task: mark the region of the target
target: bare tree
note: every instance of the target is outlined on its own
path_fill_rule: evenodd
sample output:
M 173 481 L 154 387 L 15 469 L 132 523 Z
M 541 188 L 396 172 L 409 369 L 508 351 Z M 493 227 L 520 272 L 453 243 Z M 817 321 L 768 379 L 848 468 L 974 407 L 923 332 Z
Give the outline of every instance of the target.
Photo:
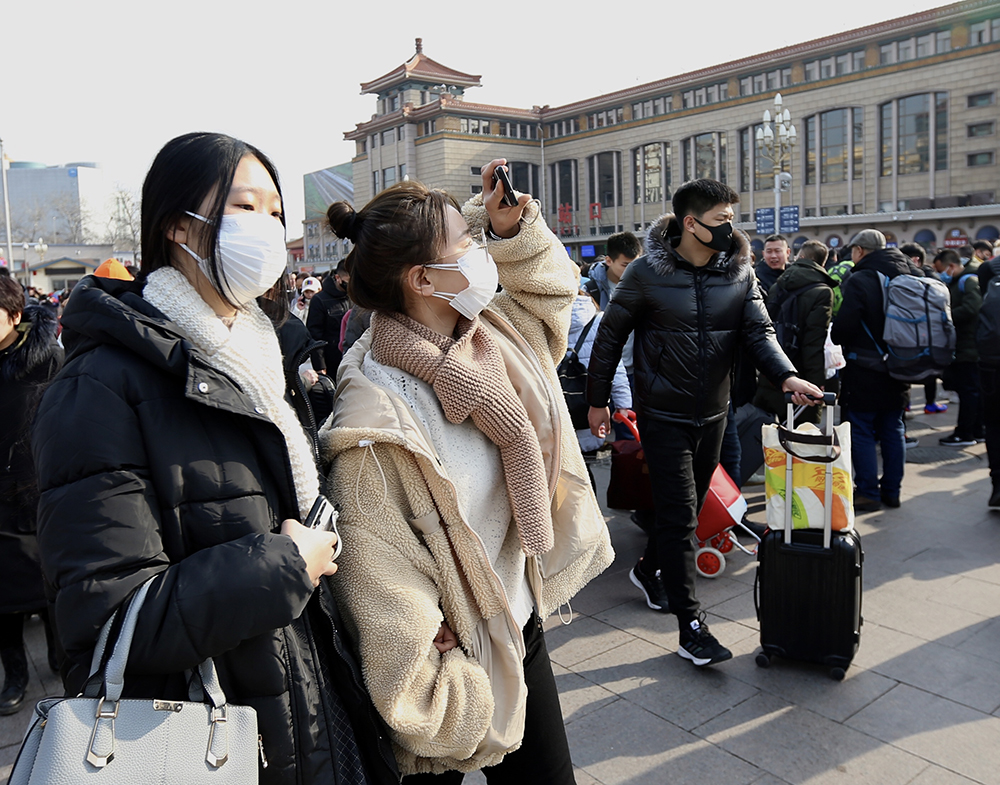
M 64 194 L 56 197 L 48 201 L 49 212 L 57 222 L 54 241 L 69 244 L 84 244 L 90 241 L 88 226 L 90 219 L 90 213 L 80 202 L 69 194 Z
M 46 234 L 46 223 L 47 211 L 39 202 L 26 203 L 12 210 L 11 220 L 12 242 L 16 243 L 31 242 Z
M 140 246 L 140 200 L 138 194 L 133 190 L 118 185 L 112 197 L 113 209 L 106 224 L 105 242 L 112 244 L 115 251 L 129 251 L 137 254 Z

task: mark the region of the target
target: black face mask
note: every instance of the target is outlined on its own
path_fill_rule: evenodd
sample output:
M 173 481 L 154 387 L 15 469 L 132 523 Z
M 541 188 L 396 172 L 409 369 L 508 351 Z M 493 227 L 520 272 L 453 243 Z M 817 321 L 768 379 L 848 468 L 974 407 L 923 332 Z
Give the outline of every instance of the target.
M 729 222 L 716 226 L 709 226 L 692 216 L 697 223 L 711 233 L 712 237 L 711 242 L 706 242 L 695 236 L 703 245 L 715 251 L 722 252 L 728 251 L 731 246 L 733 235 L 733 224 Z

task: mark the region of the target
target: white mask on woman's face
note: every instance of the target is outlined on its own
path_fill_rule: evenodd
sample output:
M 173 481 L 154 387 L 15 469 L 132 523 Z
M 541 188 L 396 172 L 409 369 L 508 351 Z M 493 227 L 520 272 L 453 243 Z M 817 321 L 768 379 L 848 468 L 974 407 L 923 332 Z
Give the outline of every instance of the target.
M 431 269 L 459 270 L 469 283 L 468 287 L 457 293 L 433 291 L 433 296 L 448 301 L 453 308 L 468 319 L 472 320 L 482 312 L 496 294 L 498 283 L 498 271 L 495 263 L 484 245 L 475 245 L 452 264 L 429 264 L 424 266 Z
M 221 294 L 236 305 L 243 306 L 267 292 L 283 274 L 287 263 L 284 226 L 271 215 L 253 212 L 222 215 L 217 245 L 220 273 Z M 208 261 L 195 254 L 185 243 L 179 243 L 181 247 L 196 260 L 203 273 L 212 281 Z M 192 212 L 187 214 L 207 224 L 212 221 Z

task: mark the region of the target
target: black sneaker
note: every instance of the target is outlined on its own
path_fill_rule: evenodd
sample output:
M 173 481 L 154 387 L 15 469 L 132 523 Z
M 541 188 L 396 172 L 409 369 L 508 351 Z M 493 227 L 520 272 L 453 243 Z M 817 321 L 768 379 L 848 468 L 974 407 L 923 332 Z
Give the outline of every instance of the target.
M 899 495 L 894 495 L 883 493 L 881 493 L 880 497 L 883 504 L 888 507 L 893 508 L 899 508 L 901 504 Z
M 704 614 L 700 614 L 698 618 L 690 622 L 690 626 L 681 628 L 678 654 L 682 657 L 689 660 L 695 665 L 700 667 L 725 661 L 731 659 L 732 655 L 731 651 L 722 646 L 709 631 L 708 626 L 704 621 Z
M 949 436 L 939 439 L 939 443 L 943 446 L 946 446 L 960 448 L 972 446 L 976 444 L 976 438 L 965 438 L 953 433 Z
M 996 486 L 993 490 L 988 503 L 988 507 L 991 508 L 1000 509 L 1000 486 Z
M 915 437 L 905 436 L 904 439 L 904 443 L 905 449 L 909 449 L 913 447 L 919 446 L 919 439 Z
M 630 580 L 636 587 L 640 588 L 645 596 L 647 604 L 651 609 L 664 613 L 670 612 L 666 591 L 663 585 L 660 571 L 658 569 L 653 576 L 647 576 L 642 569 L 642 558 L 630 571 L 629 576 Z
M 881 510 L 882 504 L 881 499 L 873 499 L 863 495 L 855 493 L 854 498 L 854 509 L 856 513 L 876 512 Z

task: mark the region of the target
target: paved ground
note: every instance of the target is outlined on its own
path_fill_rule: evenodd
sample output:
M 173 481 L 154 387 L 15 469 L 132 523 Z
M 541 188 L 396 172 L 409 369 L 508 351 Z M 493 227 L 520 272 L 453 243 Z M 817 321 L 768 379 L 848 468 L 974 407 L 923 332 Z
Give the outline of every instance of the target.
M 579 785 L 692 783 L 718 785 L 794 783 L 855 783 L 933 785 L 1000 782 L 1000 514 L 986 511 L 989 486 L 983 445 L 963 451 L 936 451 L 938 437 L 952 431 L 955 406 L 946 415 L 916 416 L 908 422 L 910 434 L 920 438 L 922 448 L 911 456 L 933 462 L 908 463 L 901 508 L 862 516 L 858 523 L 865 552 L 863 627 L 860 651 L 844 682 L 832 682 L 823 668 L 776 662 L 765 671 L 753 663 L 759 640 L 752 595 L 755 562 L 735 552 L 723 576 L 698 582 L 698 591 L 714 633 L 735 652 L 733 661 L 700 672 L 676 655 L 677 627 L 673 618 L 649 611 L 626 576 L 644 547 L 643 535 L 624 514 L 609 513 L 609 523 L 618 556 L 614 565 L 575 599 L 573 624 L 562 626 L 556 617 L 547 622 L 548 636 Z M 31 701 L 59 688 L 46 666 L 41 626 L 35 621 L 29 630 L 32 671 Z M 0 777 L 7 776 L 29 713 L 0 719 Z M 746 488 L 754 520 L 763 521 L 762 486 Z M 597 468 L 602 497 L 608 470 Z M 486 782 L 480 774 L 465 778 L 470 785 Z

